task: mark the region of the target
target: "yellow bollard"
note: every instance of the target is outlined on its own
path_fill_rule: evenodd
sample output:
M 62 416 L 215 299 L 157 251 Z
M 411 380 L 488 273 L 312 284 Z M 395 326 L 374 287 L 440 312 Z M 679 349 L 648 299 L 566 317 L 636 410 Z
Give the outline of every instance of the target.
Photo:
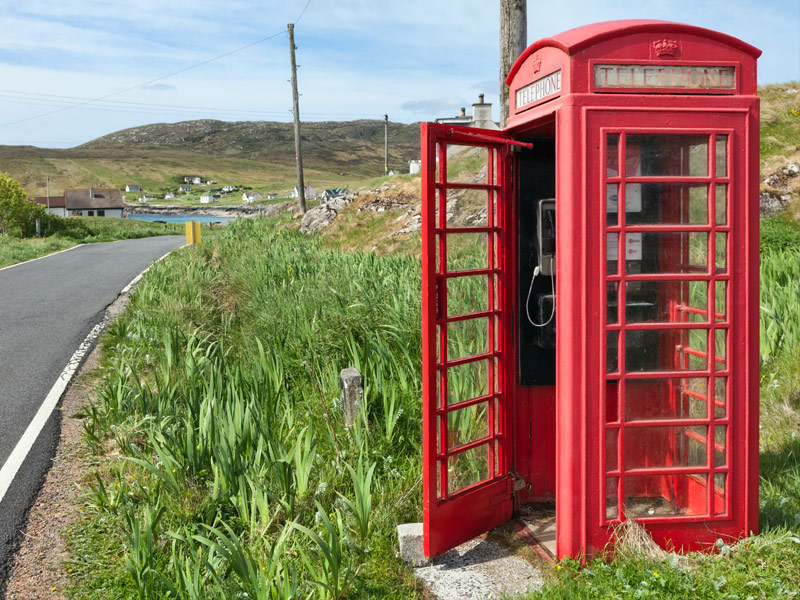
M 201 242 L 201 230 L 199 222 L 190 221 L 185 223 L 186 239 L 186 244 L 195 244 Z

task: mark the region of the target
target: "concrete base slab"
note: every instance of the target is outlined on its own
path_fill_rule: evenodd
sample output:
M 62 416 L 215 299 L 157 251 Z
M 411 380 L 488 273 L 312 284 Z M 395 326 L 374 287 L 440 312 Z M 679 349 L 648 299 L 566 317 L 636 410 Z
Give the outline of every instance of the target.
M 398 525 L 397 529 L 400 557 L 408 564 L 414 567 L 430 565 L 430 559 L 425 556 L 424 551 L 423 523 L 408 523 Z
M 430 566 L 415 568 L 415 576 L 425 583 L 431 593 L 440 600 L 478 600 L 499 599 L 524 593 L 540 588 L 543 583 L 540 571 L 524 560 L 515 556 L 499 545 L 482 538 L 476 538 L 435 558 Z

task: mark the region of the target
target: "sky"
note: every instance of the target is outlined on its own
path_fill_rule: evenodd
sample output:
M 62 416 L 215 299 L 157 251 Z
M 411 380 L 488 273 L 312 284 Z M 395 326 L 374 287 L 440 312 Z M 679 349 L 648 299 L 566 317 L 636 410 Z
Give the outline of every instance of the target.
M 57 148 L 72 147 L 108 133 L 145 124 L 201 119 L 291 121 L 292 113 L 287 23 L 295 23 L 301 120 L 306 121 L 381 119 L 388 113 L 390 121 L 408 123 L 455 115 L 465 106 L 469 114 L 480 92 L 493 104 L 494 119 L 499 119 L 499 0 L 169 0 L 0 0 L 0 144 L 23 144 Z M 763 50 L 758 66 L 759 84 L 800 81 L 800 0 L 574 0 L 570 2 L 528 2 L 527 43 L 585 24 L 615 19 L 644 18 L 685 22 L 731 34 Z

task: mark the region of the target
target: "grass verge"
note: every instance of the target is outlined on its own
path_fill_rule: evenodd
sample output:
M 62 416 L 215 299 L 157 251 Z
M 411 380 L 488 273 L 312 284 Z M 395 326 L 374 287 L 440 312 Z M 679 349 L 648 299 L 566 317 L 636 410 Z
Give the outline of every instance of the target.
M 125 219 L 89 217 L 85 218 L 53 219 L 55 231 L 43 238 L 22 239 L 8 235 L 0 235 L 0 268 L 6 266 L 33 259 L 83 243 L 104 242 L 164 235 L 182 234 L 184 230 L 182 225 L 168 225 Z

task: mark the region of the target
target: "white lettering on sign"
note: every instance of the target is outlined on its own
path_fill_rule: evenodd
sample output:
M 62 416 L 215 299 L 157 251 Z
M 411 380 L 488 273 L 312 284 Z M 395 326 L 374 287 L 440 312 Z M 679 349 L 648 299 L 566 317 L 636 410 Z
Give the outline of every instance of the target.
M 625 65 L 609 64 L 595 64 L 594 69 L 594 85 L 598 88 L 670 88 L 693 89 L 735 89 L 735 67 L 729 66 L 655 65 L 657 64 L 641 65 L 629 64 Z
M 557 71 L 537 80 L 526 86 L 516 91 L 516 109 L 518 110 L 528 105 L 547 97 L 559 94 L 561 91 L 561 70 Z

